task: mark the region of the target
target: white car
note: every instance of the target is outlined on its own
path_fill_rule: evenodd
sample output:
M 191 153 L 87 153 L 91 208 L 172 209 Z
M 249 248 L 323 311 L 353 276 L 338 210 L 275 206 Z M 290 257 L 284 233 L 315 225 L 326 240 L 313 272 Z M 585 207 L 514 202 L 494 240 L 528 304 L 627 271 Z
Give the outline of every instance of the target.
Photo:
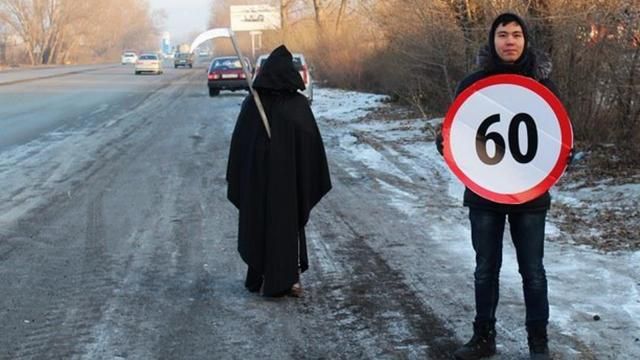
M 121 57 L 121 61 L 122 65 L 129 64 L 135 64 L 137 60 L 137 56 L 136 53 L 132 52 L 124 52 Z
M 313 82 L 310 70 L 308 65 L 305 59 L 303 54 L 297 53 L 292 53 L 293 61 L 294 66 L 299 73 L 303 81 L 305 86 L 305 90 L 300 92 L 306 96 L 311 104 L 313 100 Z M 269 56 L 270 55 L 266 54 L 258 57 L 255 68 L 254 79 L 259 72 L 261 67 Z
M 162 60 L 156 53 L 152 53 L 141 54 L 135 64 L 135 74 L 137 75 L 143 72 L 151 72 L 157 74 L 162 74 L 163 72 Z

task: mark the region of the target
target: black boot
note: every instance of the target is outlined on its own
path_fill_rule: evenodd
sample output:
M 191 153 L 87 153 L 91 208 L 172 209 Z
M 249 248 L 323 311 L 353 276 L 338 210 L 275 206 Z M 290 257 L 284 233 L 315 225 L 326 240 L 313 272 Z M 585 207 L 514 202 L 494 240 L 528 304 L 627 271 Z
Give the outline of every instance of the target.
M 547 334 L 546 325 L 535 325 L 527 326 L 528 340 L 529 349 L 530 355 L 530 359 L 535 360 L 547 360 L 551 359 L 548 346 L 548 339 Z
M 485 323 L 473 322 L 474 332 L 472 339 L 463 346 L 454 352 L 454 357 L 459 360 L 473 360 L 491 356 L 496 353 L 496 346 L 495 339 L 496 335 L 494 323 Z

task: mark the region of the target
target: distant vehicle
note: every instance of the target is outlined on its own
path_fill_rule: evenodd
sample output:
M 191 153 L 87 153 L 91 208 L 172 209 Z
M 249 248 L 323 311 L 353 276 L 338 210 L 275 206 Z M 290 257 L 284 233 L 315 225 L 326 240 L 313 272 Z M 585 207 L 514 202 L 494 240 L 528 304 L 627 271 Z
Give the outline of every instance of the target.
M 137 60 L 137 54 L 133 52 L 124 52 L 121 57 L 121 61 L 122 65 L 129 64 L 135 64 Z
M 138 59 L 135 64 L 135 74 L 137 75 L 144 72 L 151 72 L 157 74 L 162 74 L 163 72 L 162 60 L 158 54 L 152 53 L 146 53 L 141 55 Z
M 307 97 L 310 104 L 313 100 L 313 82 L 310 70 L 308 65 L 303 54 L 297 53 L 292 53 L 294 67 L 299 73 L 303 81 L 305 86 L 305 90 L 300 92 Z M 268 53 L 257 58 L 255 67 L 254 80 L 259 72 L 261 67 L 264 63 L 268 57 Z
M 187 67 L 192 68 L 193 66 L 193 55 L 190 53 L 176 53 L 174 56 L 174 68 L 176 68 L 179 66 Z
M 182 43 L 184 44 L 179 44 L 176 48 L 176 52 L 179 53 L 190 53 L 191 51 L 190 44 Z
M 242 64 L 237 56 L 215 57 L 211 62 L 208 71 L 208 81 L 209 95 L 212 97 L 219 95 L 221 90 L 229 90 L 233 91 L 240 90 L 249 90 L 245 74 L 243 70 Z M 244 61 L 250 73 L 251 71 L 251 64 L 248 58 L 244 57 Z

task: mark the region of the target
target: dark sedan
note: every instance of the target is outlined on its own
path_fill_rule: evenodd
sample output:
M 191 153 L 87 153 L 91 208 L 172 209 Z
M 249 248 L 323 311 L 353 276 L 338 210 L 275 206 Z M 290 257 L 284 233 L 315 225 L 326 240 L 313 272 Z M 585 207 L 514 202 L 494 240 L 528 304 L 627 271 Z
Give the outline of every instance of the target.
M 219 95 L 221 90 L 228 90 L 232 91 L 241 90 L 249 90 L 247 80 L 240 61 L 238 57 L 229 56 L 227 57 L 218 57 L 213 59 L 209 67 L 208 74 L 208 82 L 209 94 L 211 97 Z M 251 72 L 250 61 L 246 58 L 244 58 L 245 64 L 249 72 Z

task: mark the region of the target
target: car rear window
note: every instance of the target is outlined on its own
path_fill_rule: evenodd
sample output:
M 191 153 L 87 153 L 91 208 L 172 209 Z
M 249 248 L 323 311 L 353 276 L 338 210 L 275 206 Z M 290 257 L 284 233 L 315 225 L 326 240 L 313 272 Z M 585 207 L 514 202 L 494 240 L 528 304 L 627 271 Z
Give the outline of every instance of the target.
M 300 58 L 295 58 L 294 56 L 293 61 L 294 67 L 297 71 L 301 71 L 302 69 L 302 63 Z
M 153 55 L 142 55 L 140 58 L 140 60 L 157 60 L 158 58 L 157 56 Z
M 228 59 L 217 59 L 213 61 L 211 68 L 214 69 L 221 70 L 242 69 L 242 65 L 238 58 L 230 58 Z
M 133 57 L 136 55 L 132 53 L 125 53 L 124 56 L 127 57 Z

